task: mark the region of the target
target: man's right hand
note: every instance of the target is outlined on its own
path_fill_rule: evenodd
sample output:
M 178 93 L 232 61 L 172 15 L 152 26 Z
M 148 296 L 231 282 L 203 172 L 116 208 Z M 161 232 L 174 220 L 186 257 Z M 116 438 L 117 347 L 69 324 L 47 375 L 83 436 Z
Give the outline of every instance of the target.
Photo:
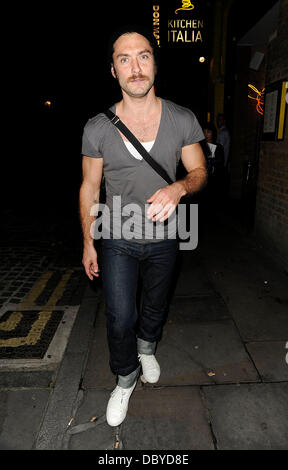
M 93 280 L 93 276 L 95 277 L 99 277 L 100 271 L 98 266 L 97 257 L 97 253 L 93 245 L 86 246 L 84 245 L 82 264 L 84 265 L 85 271 L 90 280 Z

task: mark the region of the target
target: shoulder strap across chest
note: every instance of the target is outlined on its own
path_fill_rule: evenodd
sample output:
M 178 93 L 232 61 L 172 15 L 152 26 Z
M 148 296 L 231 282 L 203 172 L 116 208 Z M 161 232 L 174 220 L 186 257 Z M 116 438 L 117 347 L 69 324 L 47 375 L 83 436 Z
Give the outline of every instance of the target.
M 105 114 L 109 119 L 121 132 L 132 144 L 136 149 L 142 156 L 147 163 L 169 184 L 174 183 L 163 167 L 156 162 L 146 150 L 138 139 L 134 135 L 125 125 L 118 116 L 113 113 L 110 109 L 105 111 Z

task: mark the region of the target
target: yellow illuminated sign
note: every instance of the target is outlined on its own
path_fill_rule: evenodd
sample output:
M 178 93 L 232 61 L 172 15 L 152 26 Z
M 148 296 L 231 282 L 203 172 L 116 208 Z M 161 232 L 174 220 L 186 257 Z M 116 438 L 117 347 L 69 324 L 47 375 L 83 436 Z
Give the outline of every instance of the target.
M 157 41 L 158 46 L 160 47 L 160 6 L 158 5 L 153 5 L 153 34 Z
M 265 98 L 264 120 L 263 127 L 263 140 L 272 141 L 283 140 L 285 131 L 285 122 L 287 107 L 287 88 L 288 80 L 281 80 L 270 84 L 266 87 Z
M 175 10 L 175 14 L 179 14 L 177 12 L 181 10 L 188 11 L 188 10 L 192 10 L 194 9 L 194 5 L 192 4 L 190 0 L 182 0 L 182 7 Z
M 288 82 L 287 81 L 283 81 L 281 91 L 280 110 L 279 119 L 278 134 L 278 138 L 279 140 L 283 139 L 284 135 L 284 128 L 285 114 L 287 99 L 287 86 Z
M 179 7 L 175 11 L 173 6 L 173 8 L 167 19 L 165 17 L 165 22 L 167 25 L 166 33 L 167 43 L 175 45 L 203 44 L 203 34 L 205 30 L 204 21 L 201 17 L 197 19 L 197 13 L 196 15 L 178 15 L 178 11 L 189 11 L 199 9 L 194 1 L 194 5 L 190 0 L 182 0 L 182 2 L 176 2 Z M 163 32 L 164 30 L 164 26 L 163 17 L 160 21 L 160 1 L 156 0 L 157 3 L 153 5 L 153 34 L 157 41 L 159 48 L 160 46 L 160 35 L 164 33 L 160 33 L 160 23 Z M 181 3 L 182 3 L 182 7 L 180 7 Z

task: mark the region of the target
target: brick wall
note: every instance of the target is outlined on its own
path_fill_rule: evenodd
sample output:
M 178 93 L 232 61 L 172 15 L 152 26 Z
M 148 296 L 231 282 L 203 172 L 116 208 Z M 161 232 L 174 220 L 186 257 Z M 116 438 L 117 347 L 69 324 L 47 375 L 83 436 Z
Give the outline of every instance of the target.
M 280 257 L 284 265 L 288 266 L 288 127 L 288 120 L 286 115 L 285 135 L 283 141 L 268 142 L 262 141 L 260 145 L 259 164 L 255 221 L 255 233 L 264 240 L 267 246 L 271 248 L 277 257 Z M 280 3 L 280 11 L 277 35 L 269 44 L 267 50 L 266 86 L 280 80 L 288 79 L 288 56 L 287 52 L 288 36 L 288 0 L 282 0 Z
M 236 76 L 234 92 L 233 111 L 232 121 L 233 123 L 231 135 L 231 147 L 230 152 L 231 164 L 230 187 L 230 197 L 236 200 L 242 198 L 243 172 L 243 163 L 245 159 L 246 151 L 247 114 L 248 112 L 248 90 L 247 86 L 248 80 L 248 71 L 250 59 L 250 48 L 241 47 L 236 50 Z M 230 123 L 228 122 L 228 128 Z

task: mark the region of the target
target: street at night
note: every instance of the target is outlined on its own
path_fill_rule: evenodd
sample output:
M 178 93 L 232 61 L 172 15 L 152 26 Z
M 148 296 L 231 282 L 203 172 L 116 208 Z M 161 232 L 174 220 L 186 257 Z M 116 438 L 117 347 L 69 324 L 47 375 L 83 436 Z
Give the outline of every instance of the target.
M 169 463 L 192 464 L 196 450 L 288 450 L 288 162 L 287 95 L 288 73 L 287 48 L 288 1 L 182 0 L 153 0 L 139 4 L 131 1 L 97 5 L 74 4 L 61 11 L 55 6 L 19 7 L 9 30 L 14 43 L 7 51 L 7 70 L 3 100 L 8 106 L 4 116 L 8 149 L 2 159 L 0 262 L 0 450 L 97 451 L 95 464 L 162 464 L 159 454 Z M 97 116 L 113 106 L 123 113 L 121 89 L 127 104 L 148 79 L 139 73 L 122 86 L 132 52 L 120 54 L 122 68 L 108 62 L 108 43 L 113 32 L 127 24 L 138 25 L 124 37 L 143 38 L 136 28 L 144 28 L 154 37 L 158 60 L 155 82 L 146 94 L 154 105 L 161 102 L 162 117 L 154 139 L 143 136 L 142 143 L 151 143 L 151 156 L 160 143 L 168 155 L 180 121 L 169 124 L 176 102 L 178 114 L 187 108 L 199 127 L 197 140 L 190 139 L 177 152 L 176 179 L 187 189 L 190 173 L 202 167 L 188 162 L 187 146 L 195 149 L 195 160 L 202 154 L 208 180 L 198 189 L 179 198 L 178 217 L 181 210 L 190 244 L 183 237 L 183 229 L 177 221 L 180 241 L 168 295 L 169 301 L 155 355 L 162 371 L 158 380 L 146 380 L 143 362 L 126 414 L 119 425 L 108 424 L 106 406 L 118 379 L 112 367 L 112 343 L 117 335 L 109 324 L 113 294 L 108 293 L 107 246 L 94 234 L 93 250 L 97 250 L 99 269 L 89 280 L 85 264 L 85 241 L 89 232 L 83 210 L 85 160 L 95 168 L 103 158 L 83 132 L 102 121 Z M 99 194 L 88 207 L 100 202 L 115 218 L 110 203 L 111 189 L 128 204 L 131 193 L 149 192 L 157 177 L 136 176 L 134 189 L 131 175 L 147 163 L 134 161 L 139 157 L 119 145 L 113 159 L 127 154 L 127 179 L 121 191 L 110 153 L 116 147 L 106 132 L 98 138 L 100 151 L 107 145 L 103 176 L 98 177 Z M 135 303 L 135 316 L 150 297 L 142 268 L 147 240 L 142 245 L 130 237 L 129 244 L 142 247 Z M 138 357 L 153 355 L 144 343 L 155 344 L 146 336 Z M 138 67 L 144 68 L 150 49 L 142 47 Z M 128 296 L 124 288 L 116 307 L 122 312 Z M 116 389 L 132 372 L 121 374 Z M 229 141 L 220 140 L 224 128 Z M 118 276 L 127 275 L 119 268 Z

